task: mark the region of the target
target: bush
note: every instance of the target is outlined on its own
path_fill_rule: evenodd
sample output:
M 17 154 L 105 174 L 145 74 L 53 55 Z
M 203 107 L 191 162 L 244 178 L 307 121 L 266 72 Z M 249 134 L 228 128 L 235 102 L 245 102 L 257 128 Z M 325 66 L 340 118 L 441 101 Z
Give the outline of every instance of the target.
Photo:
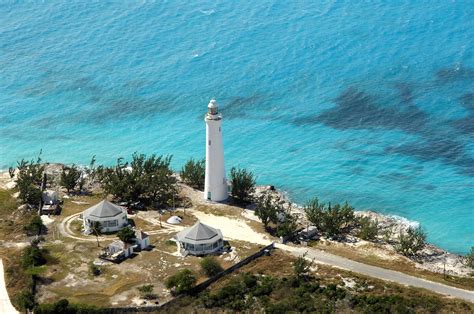
M 128 243 L 132 243 L 134 238 L 135 238 L 135 234 L 134 230 L 127 226 L 119 231 L 118 231 L 117 235 L 121 241 Z
M 359 219 L 360 229 L 358 233 L 358 237 L 364 240 L 373 240 L 377 237 L 378 233 L 378 222 L 377 220 L 373 220 L 368 217 L 362 217 Z
M 336 204 L 332 207 L 330 203 L 327 205 L 319 202 L 319 201 L 316 197 L 305 204 L 304 209 L 308 220 L 318 228 L 324 234 L 329 237 L 336 237 L 347 233 L 347 229 L 355 222 L 354 212 L 354 208 L 350 206 L 347 202 L 344 205 Z
M 101 274 L 101 270 L 100 267 L 91 262 L 89 267 L 90 271 L 93 276 L 99 276 Z
M 42 158 L 38 157 L 37 161 L 26 161 L 24 160 L 18 161 L 18 170 L 19 170 L 16 181 L 19 192 L 19 199 L 25 204 L 36 206 L 40 203 L 42 195 L 40 187 L 41 187 L 43 177 L 44 169 L 44 165 L 41 165 L 41 159 Z
M 24 231 L 25 231 L 27 235 L 40 235 L 43 231 L 45 227 L 40 216 L 36 215 L 34 215 L 28 225 L 24 226 Z
M 205 159 L 198 160 L 190 159 L 186 163 L 183 167 L 180 174 L 182 179 L 186 184 L 190 186 L 198 189 L 203 190 L 205 182 Z
M 75 164 L 71 165 L 73 166 L 67 167 L 63 167 L 60 178 L 60 185 L 66 188 L 67 189 L 67 193 L 69 193 L 74 190 L 76 186 L 79 182 L 81 178 L 81 171 L 77 168 Z
M 232 167 L 230 172 L 232 189 L 231 192 L 232 197 L 239 203 L 245 204 L 251 201 L 251 197 L 255 189 L 256 182 L 253 173 L 244 169 L 239 169 Z
M 255 214 L 263 223 L 265 228 L 267 229 L 270 222 L 277 223 L 278 219 L 278 213 L 283 211 L 281 204 L 275 199 L 272 193 L 267 192 L 262 194 L 257 198 L 256 203 Z
M 413 256 L 425 246 L 426 242 L 426 233 L 420 228 L 415 228 L 409 227 L 406 233 L 401 233 L 398 239 L 398 244 L 394 247 L 398 252 L 406 256 Z
M 222 271 L 223 271 L 223 269 L 219 262 L 216 258 L 212 256 L 207 256 L 209 257 L 204 257 L 200 262 L 201 269 L 204 274 L 209 277 L 216 275 Z
M 22 311 L 30 310 L 34 308 L 35 304 L 35 300 L 34 296 L 31 291 L 26 290 L 21 292 L 15 297 L 14 302 Z
M 306 258 L 306 253 L 302 256 L 300 256 L 294 261 L 293 266 L 293 270 L 296 278 L 301 278 L 306 277 L 309 273 L 313 262 L 309 262 Z
M 112 167 L 107 167 L 99 166 L 95 171 L 96 176 L 101 184 L 105 194 L 112 194 L 115 199 L 130 203 L 141 202 L 158 208 L 163 207 L 170 206 L 177 191 L 176 179 L 171 168 L 171 162 L 172 156 L 160 156 L 152 155 L 149 157 L 143 154 L 133 153 L 131 163 L 126 162 L 124 163 L 122 158 L 118 158 L 116 166 Z
M 150 300 L 157 299 L 157 295 L 153 293 L 154 285 L 149 284 L 138 287 L 137 289 L 139 292 L 142 298 L 145 299 Z
M 31 267 L 40 266 L 46 264 L 46 258 L 44 257 L 43 250 L 41 249 L 36 245 L 32 244 L 24 249 L 21 258 L 21 264 L 24 269 L 30 268 Z
M 34 310 L 35 314 L 93 314 L 106 313 L 106 311 L 100 309 L 94 306 L 83 304 L 75 304 L 69 303 L 69 301 L 65 299 L 62 299 L 54 303 L 47 303 L 38 305 Z
M 188 269 L 184 269 L 167 278 L 165 284 L 167 288 L 172 290 L 172 293 L 177 294 L 183 294 L 188 292 L 195 286 L 197 279 L 193 272 Z

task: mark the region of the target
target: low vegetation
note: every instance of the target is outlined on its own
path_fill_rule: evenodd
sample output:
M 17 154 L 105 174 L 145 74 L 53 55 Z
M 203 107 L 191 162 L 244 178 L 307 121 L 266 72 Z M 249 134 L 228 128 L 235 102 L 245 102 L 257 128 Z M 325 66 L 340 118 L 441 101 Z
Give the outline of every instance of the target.
M 202 272 L 207 276 L 210 277 L 214 276 L 223 271 L 223 269 L 218 260 L 213 256 L 208 256 L 201 259 L 200 264 Z
M 360 217 L 358 223 L 359 221 L 360 228 L 359 232 L 357 234 L 358 237 L 364 240 L 370 241 L 374 241 L 377 237 L 378 233 L 378 222 L 377 220 L 373 220 L 369 217 Z
M 158 298 L 158 296 L 153 292 L 154 290 L 154 285 L 150 284 L 149 284 L 138 287 L 137 290 L 139 291 L 141 298 L 148 300 L 153 300 Z
M 18 198 L 25 204 L 33 206 L 38 206 L 41 200 L 41 187 L 45 165 L 41 163 L 41 157 L 38 157 L 36 161 L 32 160 L 31 161 L 27 161 L 23 159 L 17 163 L 18 172 L 16 180 L 17 186 L 19 193 Z
M 183 294 L 189 292 L 195 285 L 197 281 L 196 275 L 192 271 L 188 269 L 182 269 L 175 274 L 167 278 L 165 284 L 168 289 L 171 289 L 171 292 L 176 295 Z
M 254 193 L 255 189 L 256 182 L 254 174 L 246 169 L 237 168 L 232 166 L 230 173 L 230 180 L 232 187 L 231 194 L 233 198 L 237 203 L 241 204 L 245 204 L 249 203 L 252 199 L 252 194 Z
M 403 232 L 399 235 L 398 242 L 395 246 L 395 249 L 400 253 L 406 256 L 414 256 L 418 252 L 425 246 L 426 242 L 426 234 L 421 228 L 417 228 L 409 227 L 407 231 Z
M 182 169 L 180 173 L 181 178 L 185 184 L 192 187 L 200 190 L 204 190 L 205 178 L 205 159 L 198 160 L 190 159 L 185 164 Z
M 354 208 L 350 206 L 347 202 L 343 205 L 337 204 L 331 206 L 331 204 L 320 203 L 317 197 L 305 203 L 304 210 L 309 221 L 318 228 L 318 230 L 329 238 L 337 238 L 347 234 L 350 229 L 355 223 Z
M 30 236 L 38 236 L 42 234 L 45 229 L 45 227 L 40 216 L 36 215 L 34 215 L 31 219 L 28 225 L 24 226 L 24 230 L 27 235 Z
M 135 233 L 133 229 L 128 226 L 118 231 L 117 235 L 120 240 L 127 243 L 133 243 L 133 239 L 135 238 Z
M 93 306 L 82 304 L 75 304 L 71 303 L 66 299 L 62 299 L 54 303 L 41 304 L 36 307 L 34 311 L 35 314 L 83 314 L 87 313 L 93 314 L 106 313 L 105 311 Z
M 63 167 L 60 178 L 60 185 L 66 188 L 68 194 L 75 189 L 78 184 L 83 180 L 81 171 L 79 170 L 75 164 L 70 165 L 72 166 L 63 166 Z M 81 185 L 80 189 L 82 189 L 83 182 Z

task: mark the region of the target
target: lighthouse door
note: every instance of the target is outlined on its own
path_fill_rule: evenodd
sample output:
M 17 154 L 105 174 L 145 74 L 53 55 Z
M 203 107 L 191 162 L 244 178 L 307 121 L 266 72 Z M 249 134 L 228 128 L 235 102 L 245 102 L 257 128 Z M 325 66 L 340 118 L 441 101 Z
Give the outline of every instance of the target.
M 210 200 L 211 200 L 211 192 L 208 192 L 207 199 Z

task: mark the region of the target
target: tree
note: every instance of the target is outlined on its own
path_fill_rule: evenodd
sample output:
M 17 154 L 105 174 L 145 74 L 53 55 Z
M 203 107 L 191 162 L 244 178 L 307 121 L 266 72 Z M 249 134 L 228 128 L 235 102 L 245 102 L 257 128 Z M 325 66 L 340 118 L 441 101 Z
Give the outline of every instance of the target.
M 369 217 L 361 217 L 359 220 L 360 229 L 357 236 L 364 240 L 373 240 L 377 237 L 378 233 L 378 222 L 377 220 L 373 220 Z
M 43 265 L 47 262 L 43 254 L 43 250 L 39 248 L 36 242 L 34 242 L 29 246 L 25 248 L 24 248 L 23 252 L 21 256 L 21 264 L 25 270 L 29 268 Z
M 319 199 L 315 198 L 306 203 L 304 210 L 309 221 L 317 227 L 319 231 L 332 238 L 339 236 L 345 233 L 350 225 L 354 223 L 355 218 L 354 213 L 354 208 L 350 206 L 347 202 L 343 205 L 337 204 L 333 206 L 329 203 L 327 206 L 323 203 L 319 203 Z
M 29 235 L 40 235 L 43 231 L 45 227 L 40 216 L 36 215 L 34 215 L 28 225 L 24 226 L 24 229 L 28 236 Z
M 244 204 L 250 202 L 252 195 L 255 190 L 256 181 L 253 173 L 245 169 L 238 169 L 232 166 L 230 173 L 232 189 L 231 192 L 232 197 L 239 203 Z
M 287 212 L 286 210 L 284 221 L 278 223 L 276 230 L 276 232 L 277 236 L 282 237 L 289 237 L 295 234 L 296 231 L 298 226 L 296 217 L 290 213 L 289 209 Z
M 35 304 L 35 300 L 34 296 L 32 292 L 28 290 L 24 290 L 14 298 L 15 303 L 22 311 L 27 312 L 27 310 L 30 310 L 34 308 Z
M 131 163 L 126 162 L 124 163 L 122 157 L 117 160 L 116 166 L 112 167 L 106 167 L 100 166 L 95 170 L 98 179 L 101 184 L 105 194 L 112 194 L 115 199 L 129 203 L 142 202 L 157 208 L 169 206 L 178 191 L 177 182 L 170 165 L 172 156 L 160 156 L 152 155 L 149 157 L 143 154 L 133 153 Z
M 18 166 L 18 174 L 16 180 L 17 185 L 19 192 L 19 199 L 25 204 L 36 206 L 40 203 L 42 195 L 41 192 L 41 186 L 43 178 L 44 169 L 44 165 L 41 164 L 41 159 L 39 156 L 36 161 L 27 161 L 23 159 L 17 162 Z
M 419 227 L 415 228 L 409 227 L 406 233 L 402 232 L 400 234 L 398 240 L 399 243 L 394 248 L 400 253 L 406 256 L 413 256 L 425 246 L 426 242 L 426 233 Z
M 293 266 L 293 270 L 295 275 L 298 279 L 306 277 L 309 274 L 313 261 L 309 262 L 306 258 L 307 253 L 304 253 L 303 256 L 300 256 L 294 261 Z
M 201 269 L 204 274 L 209 277 L 210 277 L 214 276 L 223 271 L 222 267 L 216 258 L 212 256 L 208 256 L 203 258 L 200 262 Z
M 8 171 L 9 173 L 10 178 L 13 179 L 15 175 L 15 168 L 13 167 L 9 167 Z
M 92 235 L 93 233 L 96 237 L 98 247 L 100 247 L 99 239 L 98 238 L 100 234 L 101 236 L 102 227 L 101 223 L 98 221 L 93 221 L 91 227 Z
M 127 226 L 119 231 L 118 231 L 117 235 L 121 241 L 128 243 L 132 243 L 134 238 L 135 238 L 135 234 L 134 230 Z
M 196 277 L 192 271 L 188 269 L 182 269 L 175 274 L 167 278 L 165 284 L 168 289 L 171 289 L 174 294 L 181 294 L 189 292 L 195 285 L 197 280 Z
M 75 189 L 76 185 L 78 184 L 81 177 L 81 171 L 77 168 L 75 164 L 73 164 L 69 167 L 64 166 L 61 173 L 60 180 L 60 185 L 66 188 L 68 194 Z
M 202 190 L 204 189 L 205 179 L 205 159 L 198 160 L 190 159 L 185 164 L 182 169 L 180 174 L 182 179 L 184 183 L 192 187 Z
M 281 205 L 279 205 L 274 197 L 273 193 L 264 192 L 257 198 L 255 211 L 255 215 L 261 220 L 264 225 L 265 229 L 267 229 L 270 222 L 277 223 L 278 217 L 278 213 L 282 210 Z

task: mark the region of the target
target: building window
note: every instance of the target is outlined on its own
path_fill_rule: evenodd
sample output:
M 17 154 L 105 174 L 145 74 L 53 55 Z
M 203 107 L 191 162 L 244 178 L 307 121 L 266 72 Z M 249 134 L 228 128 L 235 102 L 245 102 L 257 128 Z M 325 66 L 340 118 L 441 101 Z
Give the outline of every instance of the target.
M 208 144 L 210 147 L 211 143 L 211 140 L 208 140 Z
M 219 127 L 219 132 L 221 132 L 221 127 Z
M 112 221 L 108 221 L 108 225 L 109 227 L 113 227 L 118 226 L 118 220 L 110 220 Z

